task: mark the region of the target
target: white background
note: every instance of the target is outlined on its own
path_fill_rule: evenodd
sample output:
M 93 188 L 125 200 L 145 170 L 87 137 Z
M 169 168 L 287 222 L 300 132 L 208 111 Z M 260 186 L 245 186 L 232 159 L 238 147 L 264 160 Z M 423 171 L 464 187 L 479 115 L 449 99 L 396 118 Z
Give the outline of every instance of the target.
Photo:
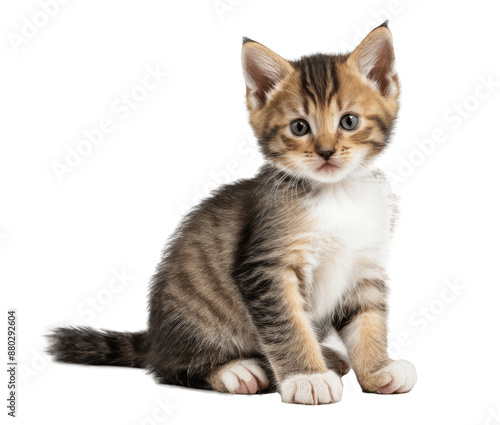
M 69 1 L 47 19 L 38 1 L 3 2 L 0 14 L 1 48 L 0 256 L 1 308 L 6 335 L 7 308 L 18 309 L 20 366 L 17 423 L 86 424 L 225 423 L 309 423 L 438 424 L 500 424 L 499 274 L 500 206 L 498 201 L 500 76 L 498 3 L 483 1 L 382 0 L 367 2 L 230 0 L 214 1 L 93 1 Z M 247 120 L 240 63 L 241 37 L 247 35 L 292 60 L 308 53 L 344 51 L 386 18 L 390 19 L 402 89 L 400 118 L 393 142 L 379 164 L 393 175 L 401 209 L 390 265 L 392 284 L 390 327 L 391 352 L 395 358 L 406 358 L 415 363 L 420 379 L 411 394 L 395 396 L 362 394 L 352 372 L 344 378 L 344 397 L 340 404 L 314 407 L 281 404 L 279 395 L 235 396 L 158 385 L 141 370 L 54 364 L 45 356 L 43 335 L 53 326 L 68 323 L 122 330 L 143 330 L 147 321 L 147 286 L 165 242 L 188 207 L 219 182 L 253 175 L 261 163 Z M 114 128 L 80 163 L 58 178 L 53 163 L 65 164 L 67 154 L 105 119 Z M 169 72 L 155 88 L 140 88 L 149 68 Z M 131 94 L 142 99 L 126 112 L 120 98 Z M 111 282 L 116 271 L 132 276 L 125 287 Z M 2 401 L 7 398 L 7 373 L 0 383 Z M 89 297 L 98 299 L 97 308 L 88 306 Z

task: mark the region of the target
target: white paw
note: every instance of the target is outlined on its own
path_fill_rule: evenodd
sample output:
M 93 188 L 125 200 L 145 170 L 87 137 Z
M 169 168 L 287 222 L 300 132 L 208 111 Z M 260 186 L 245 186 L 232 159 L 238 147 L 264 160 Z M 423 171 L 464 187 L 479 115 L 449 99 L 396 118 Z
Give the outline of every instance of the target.
M 238 360 L 230 363 L 219 372 L 218 376 L 228 392 L 236 394 L 254 394 L 259 390 L 265 389 L 269 386 L 269 382 L 265 373 L 265 372 L 258 362 L 252 359 L 247 359 L 243 360 Z
M 309 405 L 334 403 L 340 401 L 342 396 L 343 386 L 341 379 L 337 374 L 330 370 L 329 372 L 309 375 L 295 375 L 283 381 L 280 386 L 280 391 L 283 402 L 287 403 L 310 404 Z
M 415 368 L 413 364 L 406 360 L 395 360 L 387 366 L 376 373 L 377 378 L 383 378 L 388 383 L 381 387 L 380 387 L 378 391 L 383 394 L 402 393 L 409 392 L 417 382 L 417 376 Z

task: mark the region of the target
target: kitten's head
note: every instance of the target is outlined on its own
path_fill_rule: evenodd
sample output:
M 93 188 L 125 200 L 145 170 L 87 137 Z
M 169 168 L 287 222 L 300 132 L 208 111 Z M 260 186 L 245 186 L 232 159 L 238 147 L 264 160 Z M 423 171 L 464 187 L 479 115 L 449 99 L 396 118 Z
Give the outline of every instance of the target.
M 394 66 L 394 56 L 391 33 L 385 23 L 370 32 L 355 50 L 350 55 L 331 55 L 319 54 L 303 57 L 297 61 L 287 61 L 261 44 L 244 38 L 242 56 L 243 68 L 247 90 L 247 104 L 250 114 L 250 121 L 265 157 L 277 167 L 293 175 L 324 182 L 336 182 L 366 165 L 386 147 L 398 110 L 399 85 Z

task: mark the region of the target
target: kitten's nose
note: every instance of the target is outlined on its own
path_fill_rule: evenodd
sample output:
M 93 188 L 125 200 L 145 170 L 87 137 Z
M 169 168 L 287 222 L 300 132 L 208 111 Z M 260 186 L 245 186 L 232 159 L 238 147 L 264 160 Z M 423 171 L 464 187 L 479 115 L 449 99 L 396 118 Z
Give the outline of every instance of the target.
M 336 150 L 335 149 L 329 150 L 315 149 L 316 152 L 326 161 L 328 161 L 330 157 L 334 154 Z

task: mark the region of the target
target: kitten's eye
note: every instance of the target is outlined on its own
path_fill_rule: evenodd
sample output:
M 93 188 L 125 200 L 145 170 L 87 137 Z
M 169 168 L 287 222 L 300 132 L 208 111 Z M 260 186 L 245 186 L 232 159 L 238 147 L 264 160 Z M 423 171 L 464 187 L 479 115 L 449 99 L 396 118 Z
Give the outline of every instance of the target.
M 340 123 L 341 127 L 346 130 L 350 131 L 354 130 L 357 126 L 359 121 L 357 116 L 353 114 L 346 114 L 341 118 Z
M 290 123 L 290 128 L 293 134 L 297 136 L 302 136 L 310 132 L 310 127 L 308 123 L 303 119 L 296 119 Z

